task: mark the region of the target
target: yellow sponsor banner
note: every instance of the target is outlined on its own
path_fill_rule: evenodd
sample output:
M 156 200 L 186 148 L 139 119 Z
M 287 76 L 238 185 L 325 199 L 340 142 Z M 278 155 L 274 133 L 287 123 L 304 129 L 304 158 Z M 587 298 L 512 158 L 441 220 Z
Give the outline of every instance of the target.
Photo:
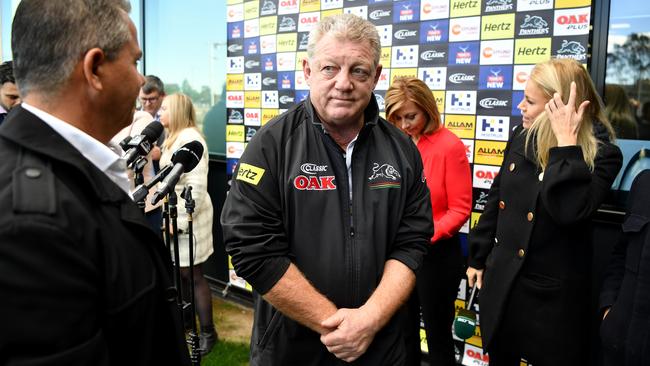
M 276 34 L 277 32 L 277 16 L 269 16 L 265 17 L 261 17 L 259 20 L 259 34 L 262 35 Z
M 237 180 L 243 181 L 254 185 L 258 185 L 265 172 L 265 169 L 261 168 L 248 164 L 244 163 L 240 163 L 239 168 L 236 174 L 237 176 Z
M 260 108 L 261 106 L 261 92 L 259 91 L 246 91 L 244 94 L 244 107 L 247 108 Z
M 484 40 L 497 39 L 514 38 L 515 22 L 515 16 L 514 12 L 509 14 L 491 15 L 482 17 L 481 32 L 481 39 Z
M 391 74 L 390 76 L 391 84 L 394 79 L 400 77 L 410 77 L 417 78 L 417 68 L 395 68 L 391 69 Z
M 506 141 L 497 141 L 475 140 L 475 145 L 474 164 L 483 164 L 499 166 L 501 165 L 506 144 Z
M 242 125 L 227 125 L 226 128 L 226 141 L 229 142 L 244 142 L 245 140 L 245 127 Z
M 320 9 L 320 0 L 301 0 L 300 3 L 300 12 L 308 12 L 319 11 Z
M 259 17 L 259 1 L 250 1 L 245 3 L 244 4 L 244 18 L 245 20 L 257 18 Z
M 515 45 L 514 56 L 515 64 L 534 64 L 548 60 L 551 58 L 551 37 L 546 38 L 537 38 L 515 39 Z
M 296 53 L 296 61 L 295 70 L 298 71 L 303 70 L 303 60 L 307 59 L 308 58 L 308 54 L 307 51 L 301 51 Z
M 482 348 L 482 342 L 480 326 L 478 324 L 475 329 L 474 335 L 466 340 L 466 343 Z
M 321 19 L 323 19 L 323 18 L 336 15 L 341 14 L 343 13 L 343 9 L 341 8 L 337 9 L 335 9 L 325 10 L 321 11 Z
M 480 15 L 481 11 L 481 0 L 450 0 L 450 17 L 458 17 L 469 16 Z
M 279 109 L 262 109 L 261 121 L 261 125 L 265 125 L 268 122 L 275 117 L 279 115 Z
M 229 91 L 240 91 L 244 89 L 244 75 L 242 74 L 227 74 L 226 85 L 226 90 Z
M 277 34 L 276 52 L 291 52 L 296 51 L 297 47 L 297 33 L 287 33 L 285 34 Z
M 471 214 L 470 229 L 473 229 L 476 225 L 478 222 L 481 215 L 481 213 L 477 212 L 472 212 Z
M 392 48 L 390 47 L 382 47 L 381 50 L 380 60 L 380 64 L 385 68 L 390 68 L 391 66 L 391 52 Z
M 445 127 L 452 132 L 459 138 L 474 138 L 475 130 L 475 115 L 461 115 L 445 114 Z
M 555 8 L 571 8 L 580 7 L 591 6 L 592 2 L 592 0 L 555 0 Z
M 435 99 L 439 113 L 444 113 L 445 107 L 445 94 L 446 94 L 444 90 L 433 90 L 432 93 Z
M 243 0 L 227 0 L 227 5 L 231 5 L 243 3 Z

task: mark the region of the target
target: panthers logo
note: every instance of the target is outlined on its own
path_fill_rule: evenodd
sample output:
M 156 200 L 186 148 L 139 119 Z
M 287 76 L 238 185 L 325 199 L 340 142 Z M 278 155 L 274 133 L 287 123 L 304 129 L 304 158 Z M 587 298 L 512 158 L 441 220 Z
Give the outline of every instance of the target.
M 401 176 L 395 168 L 389 164 L 385 164 L 379 165 L 378 163 L 374 163 L 372 170 L 372 175 L 367 180 L 372 181 L 381 178 L 389 179 L 395 181 L 399 180 Z

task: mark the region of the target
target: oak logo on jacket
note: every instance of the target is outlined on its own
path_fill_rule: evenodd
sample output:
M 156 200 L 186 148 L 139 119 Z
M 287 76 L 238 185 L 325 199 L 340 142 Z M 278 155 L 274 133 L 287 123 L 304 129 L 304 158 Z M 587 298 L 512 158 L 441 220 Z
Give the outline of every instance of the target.
M 382 164 L 374 163 L 372 169 L 372 173 L 368 179 L 370 189 L 401 188 L 401 176 L 399 172 L 391 165 L 387 163 Z

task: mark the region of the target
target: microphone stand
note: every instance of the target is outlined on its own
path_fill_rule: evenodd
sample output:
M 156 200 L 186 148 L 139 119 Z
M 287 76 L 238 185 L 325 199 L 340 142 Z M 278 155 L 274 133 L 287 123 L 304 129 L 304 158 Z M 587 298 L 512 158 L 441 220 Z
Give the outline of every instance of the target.
M 144 183 L 144 177 L 143 172 L 144 168 L 148 161 L 144 156 L 140 156 L 132 162 L 129 168 L 131 168 L 134 174 L 134 186 L 137 187 Z M 146 207 L 145 200 L 146 196 L 141 198 L 136 199 L 134 195 L 135 201 L 140 209 L 141 209 L 144 214 L 145 210 L 145 205 Z
M 182 294 L 182 286 L 180 270 L 180 256 L 178 244 L 177 206 L 177 195 L 174 188 L 172 189 L 167 196 L 169 209 L 169 217 L 173 234 L 171 237 L 173 241 L 174 253 L 174 279 L 177 290 L 177 296 L 176 300 L 182 323 L 184 325 L 184 320 Z M 166 226 L 167 235 L 170 236 L 168 226 Z
M 187 214 L 188 228 L 188 242 L 189 248 L 188 252 L 189 258 L 189 277 L 190 299 L 189 304 L 192 323 L 192 328 L 189 333 L 189 341 L 191 352 L 191 360 L 193 365 L 200 365 L 201 355 L 199 347 L 199 338 L 195 319 L 196 315 L 195 298 L 195 294 L 194 287 L 195 281 L 193 269 L 194 268 L 193 229 L 193 214 L 195 206 L 195 201 L 192 196 L 192 187 L 186 184 L 180 196 L 185 200 L 185 206 Z

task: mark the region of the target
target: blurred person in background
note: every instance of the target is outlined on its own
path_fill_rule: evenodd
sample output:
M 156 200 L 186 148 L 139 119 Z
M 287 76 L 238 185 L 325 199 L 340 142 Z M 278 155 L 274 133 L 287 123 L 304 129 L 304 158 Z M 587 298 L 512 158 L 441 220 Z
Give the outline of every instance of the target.
M 605 88 L 605 99 L 606 107 L 605 112 L 607 117 L 610 122 L 617 138 L 624 139 L 638 139 L 638 134 L 637 125 L 630 101 L 625 91 L 621 86 L 613 84 L 608 84 Z
M 456 365 L 453 338 L 451 329 L 455 312 L 455 302 L 464 267 L 458 232 L 469 216 L 471 211 L 472 189 L 470 169 L 463 142 L 454 134 L 442 126 L 435 99 L 426 84 L 417 78 L 401 77 L 394 79 L 385 96 L 387 120 L 403 130 L 417 147 L 422 158 L 427 185 L 430 191 L 435 230 L 422 265 L 416 275 L 416 289 L 411 296 L 409 303 L 409 317 L 407 327 L 407 347 L 409 351 L 409 365 L 420 365 L 420 307 L 427 338 L 429 365 Z
M 16 85 L 13 69 L 13 61 L 6 61 L 0 65 L 0 123 L 1 125 L 10 110 L 14 107 L 20 104 L 21 100 L 18 89 Z
M 160 110 L 163 100 L 166 95 L 164 87 L 164 84 L 160 78 L 154 75 L 145 75 L 145 81 L 140 90 L 138 99 L 141 106 L 141 110 L 150 114 L 154 120 L 160 122 Z M 158 139 L 156 143 L 156 147 L 151 151 L 150 156 L 153 166 L 154 173 L 158 173 L 160 166 L 160 151 L 159 146 L 163 145 L 165 138 L 165 132 Z
M 197 140 L 204 146 L 203 154 L 197 166 L 190 171 L 182 175 L 174 188 L 178 197 L 178 232 L 170 234 L 178 236 L 181 273 L 183 280 L 184 298 L 189 297 L 189 247 L 188 216 L 181 198 L 181 193 L 188 184 L 192 187 L 192 195 L 196 205 L 193 215 L 194 292 L 195 296 L 194 302 L 199 320 L 200 328 L 200 348 L 203 355 L 208 354 L 218 340 L 218 336 L 213 324 L 211 290 L 203 274 L 202 265 L 213 252 L 212 226 L 213 222 L 213 209 L 212 202 L 207 190 L 208 186 L 208 168 L 209 164 L 208 149 L 204 136 L 196 125 L 195 109 L 190 98 L 184 94 L 178 93 L 164 97 L 160 111 L 160 120 L 167 132 L 167 137 L 162 147 L 162 155 L 160 161 L 163 166 L 170 165 L 173 153 L 187 143 Z
M 489 355 L 491 366 L 519 366 L 521 357 L 536 366 L 565 366 L 585 364 L 585 354 L 575 350 L 588 350 L 590 337 L 584 333 L 593 324 L 590 297 L 592 252 L 590 234 L 592 216 L 604 201 L 622 164 L 622 154 L 614 142 L 614 133 L 604 113 L 602 104 L 588 73 L 580 63 L 570 59 L 554 59 L 535 65 L 525 87 L 524 98 L 517 107 L 522 111 L 523 125 L 516 126 L 505 149 L 503 163 L 490 189 L 484 211 L 469 237 L 469 254 L 467 274 L 470 286 L 480 287 L 480 317 L 483 345 Z

